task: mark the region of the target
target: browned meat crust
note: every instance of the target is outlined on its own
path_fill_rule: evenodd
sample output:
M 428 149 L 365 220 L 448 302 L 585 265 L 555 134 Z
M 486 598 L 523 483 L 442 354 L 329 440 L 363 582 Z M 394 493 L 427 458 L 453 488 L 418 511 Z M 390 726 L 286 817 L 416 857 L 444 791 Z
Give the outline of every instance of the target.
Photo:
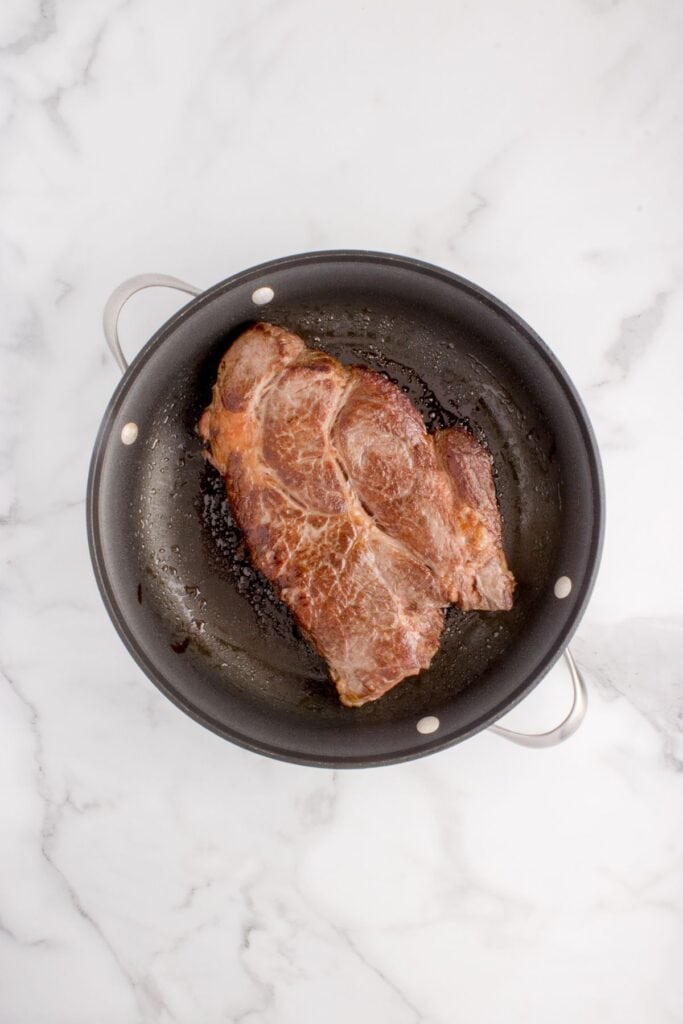
M 454 427 L 429 436 L 415 407 L 392 383 L 367 368 L 345 367 L 327 354 L 308 349 L 300 338 L 273 325 L 261 323 L 243 333 L 223 356 L 211 401 L 198 426 L 214 465 L 224 477 L 230 502 L 256 567 L 275 584 L 306 634 L 326 660 L 342 702 L 352 707 L 376 699 L 404 678 L 428 666 L 437 648 L 443 625 L 443 607 L 454 601 L 464 609 L 506 609 L 511 607 L 514 579 L 506 566 L 490 456 L 466 431 Z

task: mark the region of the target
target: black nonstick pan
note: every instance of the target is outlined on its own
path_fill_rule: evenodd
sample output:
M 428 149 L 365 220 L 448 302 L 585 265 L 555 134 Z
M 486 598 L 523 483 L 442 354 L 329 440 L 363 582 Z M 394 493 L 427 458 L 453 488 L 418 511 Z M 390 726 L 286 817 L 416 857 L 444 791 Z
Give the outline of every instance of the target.
M 122 284 L 107 304 L 104 329 L 124 374 L 106 412 L 94 448 L 88 485 L 87 515 L 90 550 L 99 587 L 113 623 L 138 664 L 165 694 L 193 718 L 233 742 L 272 757 L 319 766 L 372 766 L 411 759 L 454 744 L 488 726 L 529 747 L 551 745 L 573 732 L 585 712 L 585 689 L 566 649 L 588 600 L 599 562 L 603 524 L 603 493 L 598 453 L 586 413 L 568 377 L 550 350 L 516 314 L 483 290 L 452 273 L 409 258 L 372 252 L 333 251 L 291 256 L 242 272 L 203 292 L 172 278 L 146 274 Z M 354 710 L 341 706 L 321 660 L 301 637 L 292 618 L 265 581 L 251 567 L 225 499 L 223 482 L 205 459 L 195 430 L 225 348 L 249 323 L 260 318 L 285 327 L 345 362 L 369 365 L 393 378 L 412 398 L 430 428 L 461 422 L 487 443 L 493 456 L 508 559 L 518 583 L 511 613 L 448 612 L 442 644 L 429 669 L 405 681 L 375 703 Z M 558 728 L 537 737 L 508 732 L 493 724 L 529 692 L 565 651 L 575 692 L 572 712 Z M 196 296 L 153 336 L 128 368 L 115 331 L 119 311 L 134 292 L 153 285 L 173 286 Z

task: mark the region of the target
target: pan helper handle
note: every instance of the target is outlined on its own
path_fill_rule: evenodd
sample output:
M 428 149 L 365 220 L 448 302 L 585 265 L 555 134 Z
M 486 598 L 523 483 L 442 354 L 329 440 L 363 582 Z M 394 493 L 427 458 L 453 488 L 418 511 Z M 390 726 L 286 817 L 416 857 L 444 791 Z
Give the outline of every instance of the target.
M 193 296 L 200 294 L 203 290 L 169 275 L 148 273 L 138 275 L 130 278 L 121 283 L 110 296 L 105 306 L 103 316 L 103 325 L 105 337 L 109 347 L 121 371 L 125 373 L 129 365 L 122 351 L 118 335 L 118 321 L 121 310 L 130 298 L 139 291 L 152 287 L 165 287 L 177 290 Z
M 563 651 L 565 661 L 568 667 L 573 687 L 573 701 L 570 711 L 563 721 L 553 729 L 543 733 L 529 734 L 515 731 L 496 725 L 489 727 L 491 731 L 514 743 L 527 747 L 537 748 L 554 746 L 564 741 L 574 734 L 584 719 L 587 709 L 587 695 L 585 683 L 568 648 Z

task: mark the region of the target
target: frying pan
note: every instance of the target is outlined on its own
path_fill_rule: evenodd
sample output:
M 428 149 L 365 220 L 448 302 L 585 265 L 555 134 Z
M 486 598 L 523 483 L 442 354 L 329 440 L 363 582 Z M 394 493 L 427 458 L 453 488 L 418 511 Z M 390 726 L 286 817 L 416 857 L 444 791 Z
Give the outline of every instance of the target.
M 193 718 L 232 742 L 269 756 L 310 765 L 344 767 L 390 764 L 424 755 L 463 740 L 486 727 L 526 746 L 550 746 L 574 732 L 586 710 L 585 688 L 567 649 L 591 592 L 600 557 L 604 514 L 603 488 L 598 452 L 585 410 L 569 378 L 550 350 L 522 319 L 489 293 L 450 272 L 407 257 L 360 251 L 326 251 L 286 257 L 246 270 L 203 292 L 170 276 L 142 275 L 125 282 L 112 294 L 105 311 L 105 335 L 124 374 L 104 415 L 92 456 L 87 495 L 88 538 L 97 583 L 114 625 L 136 661 L 161 691 Z M 431 428 L 462 422 L 487 444 L 493 456 L 506 552 L 517 581 L 513 611 L 500 613 L 448 611 L 442 643 L 429 669 L 402 683 L 378 701 L 353 710 L 340 705 L 321 658 L 308 645 L 266 581 L 251 568 L 218 475 L 206 461 L 195 429 L 225 349 L 247 325 L 261 318 L 283 326 L 348 364 L 361 363 L 385 373 L 409 394 Z M 493 724 L 530 692 L 564 651 L 574 692 L 571 712 L 558 727 L 540 735 L 516 734 Z M 137 290 L 156 285 L 176 288 L 195 297 L 155 333 L 128 367 L 117 338 L 117 319 L 122 306 Z

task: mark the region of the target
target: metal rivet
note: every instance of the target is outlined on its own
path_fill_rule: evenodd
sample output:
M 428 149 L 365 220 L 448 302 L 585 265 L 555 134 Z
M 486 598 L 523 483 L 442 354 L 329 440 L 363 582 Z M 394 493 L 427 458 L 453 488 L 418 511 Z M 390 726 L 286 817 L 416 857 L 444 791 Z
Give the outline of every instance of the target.
M 121 430 L 121 441 L 126 445 L 130 445 L 134 443 L 138 436 L 138 425 L 133 422 L 127 422 Z
M 417 723 L 416 727 L 418 732 L 425 735 L 433 733 L 439 729 L 440 725 L 440 720 L 435 716 L 427 716 L 420 719 Z
M 561 599 L 568 597 L 572 589 L 572 580 L 566 576 L 562 576 L 557 579 L 554 586 L 554 594 L 556 598 Z
M 272 301 L 274 297 L 274 292 L 272 288 L 268 286 L 263 286 L 256 289 L 252 294 L 252 301 L 257 305 L 265 305 Z

